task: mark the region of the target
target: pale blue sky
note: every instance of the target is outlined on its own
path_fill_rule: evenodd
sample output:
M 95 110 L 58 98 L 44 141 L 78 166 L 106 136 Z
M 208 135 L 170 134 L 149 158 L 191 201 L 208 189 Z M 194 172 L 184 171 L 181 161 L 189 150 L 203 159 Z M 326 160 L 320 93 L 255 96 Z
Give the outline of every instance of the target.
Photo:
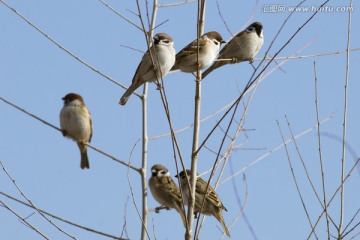
M 80 156 L 75 143 L 62 137 L 61 133 L 49 127 L 0 101 L 0 159 L 26 195 L 40 208 L 81 225 L 114 235 L 121 235 L 125 207 L 129 239 L 140 239 L 140 222 L 133 204 L 127 180 L 127 168 L 94 151 L 89 149 L 90 170 L 81 170 L 79 166 Z M 82 95 L 93 117 L 93 138 L 91 144 L 125 161 L 129 160 L 130 153 L 137 140 L 141 138 L 141 103 L 138 97 L 132 96 L 124 107 L 117 104 L 124 90 L 80 63 L 51 42 L 4 5 L 0 3 L 0 95 L 52 124 L 59 126 L 59 113 L 62 106 L 62 97 L 71 91 Z M 319 118 L 324 119 L 336 111 L 333 118 L 322 126 L 322 148 L 327 191 L 329 198 L 340 183 L 346 54 L 290 60 L 264 80 L 257 89 L 250 104 L 245 124 L 247 140 L 243 132 L 237 142 L 242 148 L 234 151 L 230 159 L 233 170 L 227 164 L 222 179 L 229 177 L 232 171 L 236 172 L 282 143 L 276 123 L 278 119 L 286 138 L 291 137 L 284 116 L 288 116 L 293 132 L 297 134 L 316 125 L 315 98 L 313 62 L 317 65 L 319 108 Z M 145 51 L 146 45 L 143 33 L 113 13 L 99 1 L 25 1 L 7 0 L 9 4 L 67 49 L 97 69 L 128 87 L 142 54 L 120 46 L 123 45 Z M 311 230 L 295 188 L 284 147 L 244 171 L 247 181 L 248 196 L 245 209 L 246 219 L 258 238 L 252 235 L 243 216 L 230 230 L 233 239 L 306 239 Z M 309 55 L 346 50 L 348 12 L 320 12 L 291 42 L 278 56 L 291 56 L 310 42 L 313 42 L 298 55 Z M 217 69 L 203 82 L 201 116 L 206 117 L 229 103 L 237 97 L 252 74 L 253 68 L 247 62 Z M 193 122 L 194 76 L 178 72 L 165 76 L 165 86 L 174 128 L 179 129 Z M 168 33 L 173 37 L 177 51 L 196 38 L 196 25 L 197 3 L 172 8 L 161 8 L 158 13 L 157 23 L 169 20 L 154 31 Z M 359 154 L 360 144 L 360 130 L 359 97 L 360 53 L 355 51 L 350 53 L 347 138 L 356 156 L 346 152 L 346 173 L 350 170 Z M 289 12 L 289 8 L 299 2 L 279 0 L 270 3 L 285 7 L 284 11 L 270 13 L 269 1 L 259 1 L 253 20 L 263 22 L 265 42 L 257 57 L 262 58 Z M 180 218 L 175 211 L 163 211 L 159 214 L 150 213 L 148 228 L 152 239 L 183 239 L 184 233 Z M 231 31 L 235 33 L 241 30 L 252 15 L 255 1 L 219 0 L 221 11 Z M 297 140 L 300 151 L 320 195 L 322 191 L 316 129 Z M 24 225 L 12 214 L 4 208 L 0 208 L 0 239 L 42 239 L 39 235 Z M 292 142 L 289 149 L 295 173 L 313 224 L 322 210 L 310 187 Z M 169 131 L 159 93 L 153 83 L 149 88 L 149 136 L 161 135 Z M 168 167 L 172 175 L 176 174 L 170 137 L 149 142 L 148 167 L 158 162 Z M 345 185 L 345 226 L 360 207 L 359 172 L 357 169 Z M 239 206 L 233 188 L 233 183 L 229 181 L 219 187 L 217 191 L 229 212 L 223 212 L 228 226 L 239 213 Z M 313 12 L 297 12 L 291 18 L 269 52 L 272 56 L 310 16 Z M 231 37 L 219 15 L 215 1 L 207 1 L 205 31 L 217 31 L 227 40 Z M 27 219 L 50 239 L 68 239 L 36 213 Z M 111 6 L 138 24 L 140 20 L 130 11 L 137 12 L 135 1 L 109 1 Z M 191 128 L 177 135 L 186 164 L 190 167 L 192 133 Z M 357 25 L 360 21 L 359 7 L 355 1 L 352 14 L 351 48 L 359 48 L 360 34 Z M 201 239 L 217 239 L 221 237 L 220 224 L 213 218 L 207 218 Z M 54 220 L 63 229 L 79 239 L 108 239 L 97 235 Z M 2 170 L 0 174 L 0 191 L 24 200 Z M 204 148 L 199 156 L 199 174 L 209 169 L 215 160 L 215 155 Z M 0 195 L 0 199 L 25 218 L 35 212 Z M 223 114 L 219 114 L 202 124 L 200 136 L 202 141 Z M 141 205 L 139 175 L 130 170 L 137 204 Z M 222 130 L 217 130 L 206 146 L 216 151 L 223 136 Z M 234 179 L 241 201 L 245 201 L 245 187 L 241 174 Z M 334 221 L 339 222 L 339 198 L 337 197 L 329 210 Z M 141 145 L 137 144 L 131 162 L 138 167 L 141 162 Z M 326 239 L 326 225 L 323 217 L 317 232 L 319 239 Z M 329 1 L 329 6 L 347 6 L 349 1 Z M 319 6 L 321 1 L 306 1 L 305 6 Z M 149 194 L 149 208 L 159 206 Z M 277 66 L 273 62 L 265 73 Z M 348 235 L 347 239 L 356 234 L 358 230 Z M 360 221 L 358 216 L 351 227 Z M 240 120 L 242 110 L 235 117 Z M 178 2 L 171 0 L 160 3 Z M 332 234 L 337 235 L 332 226 Z

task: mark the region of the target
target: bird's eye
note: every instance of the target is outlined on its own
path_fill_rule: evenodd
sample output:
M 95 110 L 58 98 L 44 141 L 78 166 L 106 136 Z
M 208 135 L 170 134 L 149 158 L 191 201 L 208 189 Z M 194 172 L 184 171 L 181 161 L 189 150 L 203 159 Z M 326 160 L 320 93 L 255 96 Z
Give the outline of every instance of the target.
M 215 40 L 214 43 L 217 45 L 219 45 L 219 42 Z
M 163 40 L 164 43 L 169 43 L 171 41 L 167 40 Z
M 165 175 L 167 173 L 165 172 L 167 171 L 163 170 L 159 172 L 162 174 L 160 175 Z
M 249 27 L 248 30 L 250 32 L 254 31 L 254 28 L 253 27 Z

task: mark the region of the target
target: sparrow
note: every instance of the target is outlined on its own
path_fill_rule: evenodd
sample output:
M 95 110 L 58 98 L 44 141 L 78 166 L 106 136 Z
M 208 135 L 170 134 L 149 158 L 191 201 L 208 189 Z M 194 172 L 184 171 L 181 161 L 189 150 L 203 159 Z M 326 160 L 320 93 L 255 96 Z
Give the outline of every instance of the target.
M 176 55 L 176 60 L 174 65 L 171 70 L 172 71 L 176 70 L 180 70 L 184 72 L 192 73 L 197 71 L 198 67 L 198 62 L 200 70 L 204 69 L 212 64 L 219 52 L 221 44 L 225 43 L 221 35 L 217 32 L 214 31 L 203 34 L 199 39 L 199 62 L 197 59 L 198 45 L 198 41 L 197 39 L 192 42 L 185 47 L 178 53 Z
M 232 60 L 216 61 L 202 74 L 202 78 L 205 78 L 209 73 L 218 68 L 224 65 L 238 63 L 244 61 L 248 61 L 252 63 L 255 56 L 259 51 L 263 44 L 264 39 L 263 34 L 263 24 L 259 22 L 255 22 L 250 25 L 243 31 L 242 31 L 235 36 L 223 47 L 218 56 L 217 60 L 226 59 L 230 59 Z
M 177 186 L 172 179 L 168 170 L 165 166 L 159 164 L 155 164 L 157 165 L 152 166 L 151 170 L 152 174 L 151 178 L 149 180 L 149 187 L 152 194 L 156 201 L 158 201 L 161 205 L 166 207 L 166 208 L 170 209 L 174 208 L 180 215 L 182 219 L 184 225 L 186 228 L 186 217 L 184 212 L 182 208 L 182 199 L 181 195 Z
M 207 187 L 207 183 L 201 178 L 197 176 L 195 191 L 195 204 L 194 213 L 196 214 L 200 212 L 205 215 L 214 216 L 221 224 L 227 236 L 230 237 L 230 234 L 228 229 L 223 218 L 222 210 L 228 211 L 227 210 L 221 201 L 218 195 L 213 188 L 209 184 L 207 191 L 206 196 L 205 193 Z M 187 203 L 190 197 L 189 185 L 188 187 L 186 176 L 184 171 L 182 171 L 174 177 L 180 178 L 180 182 L 184 201 Z M 191 170 L 186 170 L 187 175 L 190 176 L 191 174 Z M 204 197 L 205 196 L 205 200 L 203 206 L 202 205 Z
M 122 105 L 125 105 L 128 99 L 133 92 L 139 87 L 146 82 L 154 82 L 163 78 L 171 69 L 175 62 L 175 50 L 173 46 L 174 42 L 172 38 L 166 33 L 157 33 L 153 38 L 153 44 L 154 45 L 150 46 L 151 56 L 150 55 L 149 50 L 144 54 L 140 63 L 137 68 L 134 76 L 132 80 L 132 84 L 130 86 L 126 91 L 121 98 L 119 103 Z M 154 67 L 151 57 L 153 58 L 155 66 Z
M 80 166 L 82 169 L 86 168 L 90 168 L 89 163 L 87 152 L 87 147 L 85 144 L 90 142 L 92 137 L 92 121 L 90 113 L 86 107 L 83 98 L 78 94 L 74 93 L 70 93 L 61 99 L 64 101 L 64 105 L 60 113 L 60 126 L 63 136 L 67 137 L 75 141 L 80 149 L 81 157 L 81 162 Z

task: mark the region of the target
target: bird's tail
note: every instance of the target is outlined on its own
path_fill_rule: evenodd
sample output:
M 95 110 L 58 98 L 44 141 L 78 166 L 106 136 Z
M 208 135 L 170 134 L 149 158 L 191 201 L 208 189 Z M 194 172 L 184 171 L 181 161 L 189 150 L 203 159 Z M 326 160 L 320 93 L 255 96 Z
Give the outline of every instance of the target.
M 202 79 L 203 79 L 214 70 L 226 64 L 228 64 L 224 61 L 219 61 L 215 62 L 208 68 L 202 73 Z
M 176 208 L 177 212 L 179 213 L 182 219 L 184 227 L 186 228 L 187 222 L 185 213 L 182 208 L 183 207 L 179 206 L 177 207 Z
M 135 85 L 131 85 L 125 92 L 121 98 L 119 102 L 120 105 L 125 105 L 131 95 L 139 86 Z
M 80 165 L 81 169 L 90 168 L 89 161 L 87 153 L 87 146 L 81 143 L 78 143 L 78 146 L 80 150 L 81 156 L 81 163 Z
M 226 225 L 221 212 L 220 213 L 215 215 L 215 216 L 219 222 L 220 222 L 224 230 L 226 235 L 230 238 L 230 234 L 228 229 Z

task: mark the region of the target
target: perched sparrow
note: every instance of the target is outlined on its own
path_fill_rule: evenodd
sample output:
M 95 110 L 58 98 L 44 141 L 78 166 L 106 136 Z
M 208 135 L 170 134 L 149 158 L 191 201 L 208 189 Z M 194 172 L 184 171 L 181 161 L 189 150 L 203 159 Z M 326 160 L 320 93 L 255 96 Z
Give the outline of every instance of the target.
M 195 207 L 194 212 L 195 214 L 201 211 L 202 214 L 207 215 L 211 215 L 215 217 L 221 224 L 227 236 L 230 237 L 230 234 L 228 229 L 223 218 L 222 212 L 223 208 L 226 212 L 227 210 L 222 203 L 219 197 L 213 188 L 209 185 L 206 196 L 205 197 L 206 186 L 207 188 L 207 183 L 201 177 L 197 177 L 196 183 L 195 196 Z M 190 194 L 185 173 L 182 171 L 175 177 L 180 177 L 182 192 L 185 203 L 188 203 L 188 199 L 190 198 Z M 190 170 L 186 170 L 187 175 L 190 176 L 191 172 Z M 204 195 L 205 199 L 203 206 L 202 205 L 203 201 Z
M 170 209 L 173 208 L 179 213 L 182 219 L 184 226 L 186 226 L 186 217 L 184 212 L 182 208 L 182 200 L 181 195 L 178 188 L 172 179 L 166 167 L 160 164 L 156 164 L 151 168 L 152 176 L 149 180 L 149 187 L 153 196 L 161 205 L 166 207 Z
M 197 56 L 198 46 L 197 39 L 192 42 L 184 48 L 178 53 L 176 55 L 176 60 L 175 64 L 170 71 L 176 70 L 180 70 L 184 72 L 187 72 L 191 73 L 197 71 L 198 67 L 198 62 L 200 66 L 200 70 L 201 70 L 211 65 L 219 52 L 221 44 L 225 42 L 220 34 L 214 31 L 203 34 L 199 39 L 199 61 L 197 60 Z
M 228 42 L 223 48 L 220 52 L 217 60 L 224 59 L 230 59 L 232 60 L 219 61 L 215 61 L 213 65 L 208 68 L 202 75 L 204 79 L 209 73 L 218 68 L 224 65 L 238 63 L 244 61 L 248 61 L 252 62 L 254 57 L 259 51 L 263 44 L 264 39 L 263 36 L 263 25 L 259 22 L 255 22 L 250 25 L 243 31 L 239 33 Z
M 145 53 L 137 69 L 133 78 L 131 86 L 128 88 L 121 98 L 119 103 L 122 105 L 125 105 L 128 99 L 133 92 L 139 87 L 146 82 L 154 82 L 163 78 L 171 69 L 175 62 L 175 52 L 173 39 L 169 35 L 165 33 L 158 33 L 153 37 L 154 43 L 150 48 L 151 54 L 149 54 L 149 50 Z M 152 56 L 154 61 L 155 66 L 154 67 L 151 57 Z
M 86 107 L 82 97 L 75 93 L 70 93 L 61 99 L 64 101 L 64 105 L 60 113 L 60 127 L 64 136 L 76 141 L 81 153 L 81 163 L 80 167 L 83 169 L 86 168 L 90 168 L 87 153 L 87 146 L 83 143 L 88 143 L 91 141 L 92 133 L 92 122 L 90 113 Z

